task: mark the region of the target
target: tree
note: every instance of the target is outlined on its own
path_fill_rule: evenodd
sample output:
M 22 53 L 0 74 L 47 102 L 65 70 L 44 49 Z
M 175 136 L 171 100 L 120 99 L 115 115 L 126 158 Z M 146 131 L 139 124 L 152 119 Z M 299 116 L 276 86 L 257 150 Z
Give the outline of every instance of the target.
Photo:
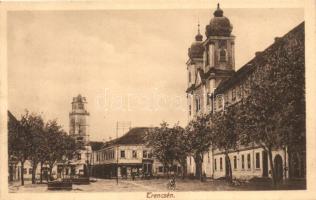
M 175 155 L 175 160 L 181 165 L 182 171 L 182 178 L 184 178 L 186 176 L 187 172 L 187 157 L 189 154 L 190 149 L 189 142 L 190 138 L 188 138 L 188 135 L 184 128 L 183 128 L 177 124 L 171 129 L 175 137 L 175 141 L 176 139 L 174 151 Z
M 237 148 L 238 134 L 236 129 L 237 125 L 237 110 L 236 105 L 232 105 L 234 106 L 227 107 L 223 112 L 219 112 L 215 114 L 214 113 L 211 117 L 212 136 L 211 136 L 213 144 L 212 146 L 213 148 L 217 148 L 220 150 L 224 150 L 226 165 L 228 169 L 226 174 L 226 178 L 230 183 L 232 180 L 232 171 L 231 162 L 228 154 L 230 150 L 234 150 Z
M 175 146 L 176 136 L 172 130 L 166 122 L 162 122 L 160 126 L 149 130 L 145 138 L 147 145 L 151 147 L 153 152 L 153 156 L 163 164 L 164 168 L 165 169 L 168 169 L 168 176 L 169 174 L 169 169 L 173 166 L 174 162 L 176 159 L 175 150 Z
M 36 183 L 35 182 L 36 170 L 39 163 L 40 159 L 41 156 L 46 153 L 45 150 L 46 148 L 44 142 L 43 144 L 44 138 L 44 124 L 43 120 L 41 116 L 33 113 L 29 115 L 29 112 L 25 112 L 27 113 L 21 117 L 20 123 L 22 127 L 22 129 L 26 132 L 27 136 L 27 139 L 30 144 L 28 151 L 30 152 L 29 155 L 28 159 L 30 160 L 32 168 L 32 184 Z
M 211 136 L 210 121 L 208 116 L 198 116 L 196 120 L 194 120 L 190 121 L 187 127 L 186 126 L 187 137 L 191 139 L 188 140 L 189 149 L 191 153 L 192 154 L 196 165 L 196 171 L 195 175 L 198 179 L 199 177 L 202 182 L 202 171 L 203 155 L 207 152 L 208 152 L 211 145 Z
M 48 150 L 46 158 L 49 166 L 49 176 L 51 181 L 52 179 L 52 170 L 55 165 L 58 161 L 62 161 L 64 162 L 67 160 L 71 160 L 76 152 L 80 149 L 82 149 L 82 146 L 77 144 L 73 138 L 65 133 L 61 127 L 57 122 L 56 120 L 51 120 L 46 123 L 45 127 L 46 133 L 47 131 Z
M 24 165 L 30 154 L 30 150 L 31 144 L 29 141 L 28 136 L 25 129 L 21 126 L 20 122 L 14 118 L 15 117 L 9 115 L 8 128 L 8 149 L 9 157 L 12 158 L 16 158 L 21 164 L 21 172 L 20 170 L 21 178 L 21 184 L 23 187 L 24 183 Z
M 263 64 L 255 73 L 256 79 L 251 83 L 249 96 L 245 98 L 241 106 L 238 126 L 242 136 L 242 143 L 247 144 L 253 141 L 267 151 L 271 170 L 273 183 L 277 184 L 277 179 L 272 156 L 272 150 L 277 149 L 282 149 L 286 147 L 293 147 L 304 146 L 305 142 L 305 106 L 304 47 L 304 35 L 303 33 L 288 42 L 280 41 L 277 46 L 276 44 L 268 55 L 263 55 L 261 59 Z

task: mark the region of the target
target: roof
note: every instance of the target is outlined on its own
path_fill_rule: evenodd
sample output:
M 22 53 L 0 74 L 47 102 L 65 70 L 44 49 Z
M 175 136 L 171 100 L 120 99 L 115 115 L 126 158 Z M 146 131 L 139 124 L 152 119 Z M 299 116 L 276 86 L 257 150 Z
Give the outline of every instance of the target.
M 95 151 L 99 150 L 103 147 L 104 143 L 105 142 L 95 141 L 90 141 L 90 145 L 93 151 Z
M 122 144 L 126 145 L 139 144 L 145 144 L 145 138 L 147 131 L 151 128 L 145 127 L 138 127 L 130 129 L 126 134 L 125 134 L 117 139 L 115 139 L 111 141 L 109 141 L 109 145 L 113 145 Z
M 15 116 L 8 110 L 8 121 L 12 121 L 14 123 L 19 123 Z
M 199 68 L 198 70 L 198 74 L 200 74 L 201 80 L 202 83 L 200 84 L 192 84 L 188 89 L 187 87 L 186 93 L 188 93 L 200 87 L 201 85 L 201 84 L 205 84 L 206 80 L 213 76 L 219 76 L 228 77 L 232 76 L 235 72 L 234 70 L 226 70 L 214 68 L 210 68 L 205 74 L 202 69 Z
M 277 49 L 287 38 L 302 32 L 304 33 L 304 21 L 280 38 L 276 38 L 276 41 L 263 51 L 258 54 L 252 59 L 237 71 L 235 74 L 225 81 L 221 82 L 215 91 L 215 95 L 221 93 L 232 86 L 246 78 L 250 74 L 258 67 L 263 65 L 261 64 L 266 61 L 262 58 L 268 55 L 277 50 Z

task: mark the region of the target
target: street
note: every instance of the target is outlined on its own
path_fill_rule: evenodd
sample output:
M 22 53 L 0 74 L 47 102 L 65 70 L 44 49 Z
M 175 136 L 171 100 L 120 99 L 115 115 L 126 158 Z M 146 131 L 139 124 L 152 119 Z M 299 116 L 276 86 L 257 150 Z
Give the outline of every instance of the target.
M 92 182 L 88 185 L 73 185 L 73 190 L 68 192 L 147 192 L 168 191 L 167 187 L 168 179 L 137 180 L 134 181 L 130 180 L 119 180 L 118 186 L 115 179 L 97 179 L 97 182 Z M 240 186 L 233 186 L 228 184 L 224 181 L 221 181 L 209 179 L 203 183 L 198 180 L 183 179 L 177 179 L 176 184 L 176 191 L 211 191 L 246 190 L 258 190 L 289 189 L 304 189 L 306 183 L 302 183 L 301 181 L 293 182 L 286 182 L 274 189 L 269 182 L 257 184 L 256 183 L 248 184 Z M 25 186 L 21 186 L 19 182 L 14 182 L 9 184 L 9 191 L 14 193 L 31 192 L 59 192 L 57 191 L 47 191 L 47 184 L 34 184 L 32 185 L 30 181 L 26 181 Z

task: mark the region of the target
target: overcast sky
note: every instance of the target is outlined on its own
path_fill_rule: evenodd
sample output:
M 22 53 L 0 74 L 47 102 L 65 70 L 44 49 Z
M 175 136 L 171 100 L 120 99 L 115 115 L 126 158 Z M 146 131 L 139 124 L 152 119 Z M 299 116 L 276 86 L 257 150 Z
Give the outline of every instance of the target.
M 197 31 L 197 21 L 200 20 L 201 30 L 204 36 L 205 28 L 213 15 L 214 8 L 200 10 L 125 10 L 73 11 L 16 11 L 8 13 L 8 81 L 9 109 L 18 119 L 25 109 L 38 113 L 42 113 L 45 119 L 55 119 L 68 131 L 72 97 L 76 96 L 80 93 L 87 98 L 88 103 L 87 108 L 90 113 L 90 139 L 95 140 L 101 140 L 115 137 L 115 131 L 116 121 L 131 121 L 133 127 L 138 126 L 156 126 L 163 120 L 173 124 L 179 121 L 183 127 L 187 122 L 187 111 L 185 90 L 187 85 L 186 62 L 188 58 L 187 51 L 193 41 Z M 224 9 L 224 15 L 228 17 L 233 25 L 233 33 L 236 37 L 235 47 L 236 69 L 238 69 L 253 57 L 256 51 L 262 51 L 274 41 L 274 37 L 283 35 L 303 21 L 304 16 L 303 9 Z

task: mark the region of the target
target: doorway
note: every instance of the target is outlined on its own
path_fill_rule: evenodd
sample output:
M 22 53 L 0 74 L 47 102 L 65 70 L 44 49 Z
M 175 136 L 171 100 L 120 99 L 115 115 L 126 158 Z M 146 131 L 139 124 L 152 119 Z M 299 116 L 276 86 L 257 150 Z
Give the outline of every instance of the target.
M 283 166 L 282 157 L 280 155 L 276 155 L 274 159 L 274 163 L 275 173 L 276 179 L 279 183 L 283 178 Z

